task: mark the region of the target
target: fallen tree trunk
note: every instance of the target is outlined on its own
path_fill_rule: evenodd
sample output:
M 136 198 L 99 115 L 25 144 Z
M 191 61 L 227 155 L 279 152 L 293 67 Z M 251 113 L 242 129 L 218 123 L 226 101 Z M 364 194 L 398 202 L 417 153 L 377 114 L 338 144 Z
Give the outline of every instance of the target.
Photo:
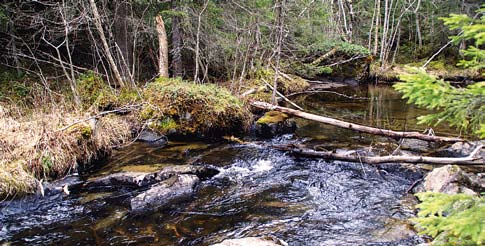
M 484 145 L 478 145 L 469 156 L 456 158 L 438 157 L 416 156 L 370 156 L 360 155 L 357 151 L 350 154 L 342 153 L 334 153 L 330 151 L 317 151 L 310 149 L 304 148 L 294 145 L 271 145 L 271 147 L 278 150 L 288 151 L 292 154 L 309 157 L 317 157 L 327 159 L 373 164 L 392 163 L 416 163 L 431 164 L 446 165 L 450 164 L 465 165 L 484 165 L 483 159 L 475 156 Z
M 421 139 L 421 140 L 437 142 L 460 142 L 465 140 L 460 138 L 448 137 L 443 137 L 423 134 L 418 132 L 406 132 L 389 130 L 365 126 L 348 122 L 326 117 L 300 111 L 284 107 L 272 105 L 272 104 L 256 101 L 258 102 L 252 102 L 251 105 L 257 108 L 268 110 L 275 110 L 280 111 L 284 113 L 302 118 L 315 121 L 326 124 L 332 125 L 337 127 L 351 129 L 360 132 L 390 137 L 395 139 L 408 138 Z

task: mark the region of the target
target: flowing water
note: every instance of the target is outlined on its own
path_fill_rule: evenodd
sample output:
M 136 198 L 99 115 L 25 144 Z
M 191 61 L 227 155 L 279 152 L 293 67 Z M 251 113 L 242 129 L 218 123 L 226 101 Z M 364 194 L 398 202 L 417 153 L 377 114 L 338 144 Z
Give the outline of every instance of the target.
M 276 137 L 270 140 L 256 141 L 252 144 L 184 142 L 171 142 L 163 148 L 137 143 L 118 151 L 108 160 L 102 161 L 102 167 L 82 176 L 89 180 L 95 177 L 123 171 L 135 171 L 152 172 L 169 165 L 191 164 L 212 166 L 221 171 L 216 176 L 200 183 L 195 194 L 189 199 L 172 204 L 162 210 L 131 213 L 129 199 L 141 191 L 134 189 L 95 189 L 84 187 L 68 195 L 61 194 L 47 197 L 32 197 L 0 203 L 0 244 L 14 245 L 209 245 L 230 238 L 272 235 L 294 245 L 416 245 L 423 242 L 422 238 L 416 235 L 408 221 L 413 214 L 415 200 L 408 190 L 422 176 L 420 172 L 407 166 L 396 164 L 373 166 L 357 163 L 300 158 L 265 147 L 265 143 L 302 143 L 340 151 L 373 146 L 377 149 L 381 144 L 391 141 L 384 138 L 369 136 L 298 119 L 299 129 L 295 134 Z M 369 87 L 353 89 L 345 88 L 338 92 L 366 97 L 370 99 L 354 100 L 330 93 L 300 96 L 296 101 L 310 111 L 359 123 L 400 130 L 418 129 L 414 119 L 419 110 L 406 105 L 395 92 L 388 88 Z M 445 133 L 447 129 L 436 129 Z

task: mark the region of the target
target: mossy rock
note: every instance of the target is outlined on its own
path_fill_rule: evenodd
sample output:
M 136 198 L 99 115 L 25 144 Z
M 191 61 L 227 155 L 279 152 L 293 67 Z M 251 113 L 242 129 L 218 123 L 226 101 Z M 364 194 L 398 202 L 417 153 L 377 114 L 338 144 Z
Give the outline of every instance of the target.
M 159 133 L 165 135 L 176 133 L 180 127 L 179 126 L 176 121 L 169 117 L 166 117 L 166 118 L 159 120 L 150 121 L 148 125 L 149 128 L 155 130 Z
M 235 97 L 227 90 L 213 84 L 197 84 L 177 79 L 159 78 L 154 82 L 150 83 L 143 92 L 143 97 L 148 103 L 140 110 L 140 118 L 144 120 L 151 120 L 155 121 L 155 126 L 153 130 L 159 131 L 160 133 L 165 134 L 172 129 L 176 129 L 177 134 L 215 137 L 222 136 L 229 133 L 242 133 L 248 128 L 251 118 L 251 114 L 242 101 Z
M 259 119 L 256 123 L 254 127 L 256 135 L 263 137 L 272 137 L 283 134 L 292 133 L 296 130 L 296 123 L 293 119 L 292 121 L 287 114 L 277 111 L 269 111 Z
M 286 114 L 278 111 L 268 111 L 270 112 L 266 112 L 261 118 L 257 120 L 257 124 L 268 124 L 279 123 L 284 121 L 290 117 Z

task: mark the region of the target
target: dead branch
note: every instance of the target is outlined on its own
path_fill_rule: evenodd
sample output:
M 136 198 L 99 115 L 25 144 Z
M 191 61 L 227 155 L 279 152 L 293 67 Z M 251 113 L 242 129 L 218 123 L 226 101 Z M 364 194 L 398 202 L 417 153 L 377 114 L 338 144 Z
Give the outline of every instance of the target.
M 332 49 L 328 52 L 324 54 L 312 62 L 313 65 L 317 65 L 321 63 L 322 61 L 335 54 L 337 50 L 337 48 L 334 48 Z
M 66 130 L 74 125 L 89 121 L 109 114 L 118 113 L 125 113 L 136 109 L 140 107 L 140 105 L 130 105 L 120 108 L 114 110 L 104 111 L 92 116 L 76 121 L 62 128 L 55 131 L 53 132 L 60 132 Z
M 368 56 L 364 56 L 363 55 L 359 56 L 354 56 L 346 60 L 337 62 L 329 65 L 327 65 L 327 67 L 331 67 L 347 63 L 355 60 L 360 59 L 367 57 Z
M 294 145 L 271 145 L 272 148 L 284 151 L 288 151 L 292 154 L 309 157 L 318 157 L 328 159 L 371 164 L 396 163 L 420 163 L 444 165 L 452 164 L 463 165 L 483 165 L 483 159 L 481 162 L 479 157 L 475 157 L 483 146 L 481 143 L 466 157 L 451 158 L 443 157 L 412 156 L 369 156 L 361 155 L 356 152 L 348 153 L 336 153 L 329 151 L 318 151 Z
M 248 90 L 242 94 L 241 95 L 240 97 L 243 98 L 247 96 L 258 92 L 266 89 L 266 86 L 262 86 L 257 88 L 252 88 Z
M 278 91 L 265 80 L 263 78 L 262 80 L 266 85 L 267 86 L 286 101 L 295 107 L 300 110 L 304 110 L 302 108 L 290 100 L 281 93 Z
M 368 100 L 371 98 L 365 97 L 350 96 L 348 95 L 332 91 L 322 90 L 305 90 L 307 91 L 295 92 L 285 96 L 289 97 L 303 94 L 307 94 L 326 93 L 333 94 L 350 99 L 359 100 Z
M 465 141 L 461 138 L 449 137 L 445 137 L 429 135 L 424 134 L 417 132 L 405 132 L 389 130 L 365 126 L 344 121 L 322 116 L 317 115 L 284 107 L 272 105 L 272 104 L 256 101 L 258 102 L 252 102 L 251 105 L 257 108 L 268 110 L 275 110 L 280 111 L 284 113 L 306 119 L 315 121 L 326 124 L 332 125 L 337 127 L 349 129 L 365 133 L 390 137 L 395 139 L 406 138 L 410 138 L 419 139 L 427 141 L 440 142 L 460 142 Z

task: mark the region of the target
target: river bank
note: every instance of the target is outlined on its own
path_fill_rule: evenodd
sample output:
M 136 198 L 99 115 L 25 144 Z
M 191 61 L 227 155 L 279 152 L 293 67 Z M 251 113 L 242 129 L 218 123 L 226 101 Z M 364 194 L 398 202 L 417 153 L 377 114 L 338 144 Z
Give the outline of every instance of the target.
M 0 137 L 1 141 L 0 178 L 0 196 L 9 199 L 43 191 L 43 183 L 51 181 L 77 171 L 79 166 L 88 165 L 100 157 L 108 155 L 114 149 L 122 147 L 136 140 L 144 140 L 145 133 L 152 134 L 151 138 L 189 139 L 220 139 L 224 136 L 241 135 L 247 133 L 253 121 L 253 116 L 249 110 L 248 100 L 256 99 L 270 101 L 271 91 L 264 89 L 247 98 L 237 98 L 228 89 L 212 84 L 196 84 L 178 79 L 170 79 L 160 78 L 148 84 L 144 87 L 119 90 L 111 88 L 100 78 L 93 73 L 87 73 L 79 80 L 79 93 L 82 105 L 77 107 L 68 93 L 61 89 L 48 95 L 38 95 L 46 92 L 26 82 L 12 82 L 13 88 L 2 88 L 2 101 L 0 105 Z M 280 84 L 285 94 L 303 90 L 309 85 L 305 82 L 291 84 L 296 80 L 281 78 Z M 264 86 L 264 78 L 270 79 L 273 75 L 267 71 L 248 85 Z

